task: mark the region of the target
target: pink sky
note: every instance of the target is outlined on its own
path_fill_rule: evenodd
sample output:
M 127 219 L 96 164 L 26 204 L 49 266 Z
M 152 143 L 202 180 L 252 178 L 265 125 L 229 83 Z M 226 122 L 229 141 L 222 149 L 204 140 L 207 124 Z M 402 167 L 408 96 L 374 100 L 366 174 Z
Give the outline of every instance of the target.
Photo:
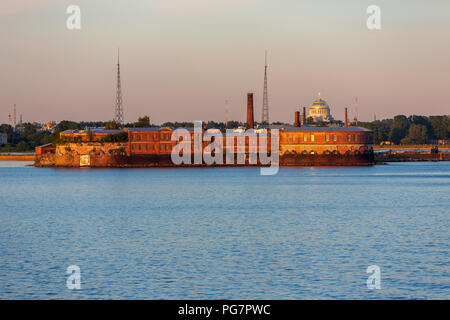
M 263 1 L 251 0 L 146 0 L 126 1 L 88 0 L 70 1 L 2 0 L 0 5 L 0 123 L 7 123 L 14 102 L 24 121 L 73 120 L 109 120 L 113 118 L 114 107 L 117 46 L 121 48 L 122 73 L 125 119 L 128 123 L 143 115 L 149 115 L 154 123 L 168 121 L 225 120 L 225 99 L 230 100 L 230 119 L 245 120 L 246 92 L 255 92 L 256 121 L 261 117 L 264 62 L 264 50 L 269 51 L 269 97 L 271 121 L 293 121 L 294 112 L 301 107 L 310 105 L 319 91 L 328 103 L 335 118 L 343 119 L 345 105 L 354 116 L 354 97 L 359 97 L 360 120 L 372 120 L 375 112 L 379 119 L 401 114 L 449 114 L 450 89 L 450 34 L 450 1 L 434 1 L 432 7 L 425 1 L 377 1 L 382 11 L 382 30 L 370 32 L 365 26 L 367 6 L 374 3 L 363 0 L 348 1 L 344 4 L 329 0 L 320 1 L 276 0 Z M 82 31 L 66 30 L 66 6 L 77 3 L 82 9 Z

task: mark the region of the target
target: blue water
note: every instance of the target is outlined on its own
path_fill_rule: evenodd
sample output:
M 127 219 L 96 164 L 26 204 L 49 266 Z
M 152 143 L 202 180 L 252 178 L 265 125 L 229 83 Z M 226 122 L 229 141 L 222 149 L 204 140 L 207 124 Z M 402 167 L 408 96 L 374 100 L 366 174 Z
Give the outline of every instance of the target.
M 18 162 L 0 162 L 0 299 L 321 299 L 446 299 L 450 298 L 449 209 L 450 179 L 450 162 L 429 163 L 398 163 L 381 166 L 346 168 L 282 168 L 277 176 L 260 176 L 257 168 L 170 169 L 88 169 L 76 170 L 28 167 Z M 69 290 L 66 286 L 66 267 L 77 264 L 81 270 L 81 290 Z M 369 290 L 366 285 L 368 265 L 378 265 L 381 270 L 381 290 Z

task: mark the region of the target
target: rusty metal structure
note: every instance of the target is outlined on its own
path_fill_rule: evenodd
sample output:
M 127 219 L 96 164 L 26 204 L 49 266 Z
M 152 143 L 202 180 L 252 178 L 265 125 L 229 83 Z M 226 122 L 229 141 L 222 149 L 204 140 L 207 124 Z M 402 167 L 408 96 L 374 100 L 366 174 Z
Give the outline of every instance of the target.
M 123 111 L 123 107 L 122 92 L 121 87 L 120 66 L 120 53 L 118 50 L 117 76 L 117 80 L 116 97 L 115 113 L 115 117 L 114 119 L 119 126 L 122 126 L 124 122 Z
M 254 104 L 253 93 L 248 93 L 247 96 L 247 127 L 250 128 L 254 128 Z
M 262 124 L 269 124 L 269 109 L 268 94 L 267 75 L 267 71 L 268 67 L 267 62 L 267 52 L 266 50 L 265 57 L 265 64 L 264 81 L 263 98 L 262 117 Z
M 348 127 L 348 109 L 346 106 L 345 111 L 345 127 Z
M 295 124 L 294 122 L 295 127 L 300 127 L 300 113 L 301 112 L 297 111 L 295 113 Z

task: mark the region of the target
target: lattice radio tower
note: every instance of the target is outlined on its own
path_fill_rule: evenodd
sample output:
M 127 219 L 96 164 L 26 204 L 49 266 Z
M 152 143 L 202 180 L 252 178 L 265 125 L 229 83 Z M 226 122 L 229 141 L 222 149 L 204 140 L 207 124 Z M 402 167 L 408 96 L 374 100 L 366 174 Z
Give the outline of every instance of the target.
M 265 63 L 264 82 L 263 100 L 262 115 L 262 123 L 270 124 L 269 123 L 269 110 L 268 95 L 267 76 L 267 68 L 268 70 L 267 61 L 267 50 L 265 53 Z
M 123 112 L 122 93 L 121 88 L 120 67 L 120 53 L 118 49 L 118 54 L 117 75 L 117 87 L 116 98 L 115 115 L 115 119 L 116 123 L 120 126 L 122 126 L 124 121 Z
M 16 104 L 14 104 L 14 108 L 13 111 L 14 119 L 13 117 L 14 121 L 14 127 L 13 127 L 15 130 L 17 123 L 17 117 L 16 108 Z

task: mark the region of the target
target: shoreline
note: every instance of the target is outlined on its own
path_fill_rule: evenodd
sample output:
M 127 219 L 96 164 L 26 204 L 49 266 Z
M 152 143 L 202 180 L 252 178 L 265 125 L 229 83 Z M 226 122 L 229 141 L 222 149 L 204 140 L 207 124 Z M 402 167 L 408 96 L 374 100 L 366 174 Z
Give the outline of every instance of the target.
M 374 146 L 373 149 L 375 151 L 404 151 L 413 150 L 417 151 L 428 150 L 428 151 L 435 147 L 435 145 L 425 145 L 419 146 L 421 145 L 407 146 L 402 146 L 395 145 L 391 146 Z M 441 151 L 450 151 L 450 146 L 438 146 L 440 152 Z
M 33 154 L 25 154 L 21 155 L 13 154 L 0 154 L 0 161 L 35 161 L 35 155 Z

